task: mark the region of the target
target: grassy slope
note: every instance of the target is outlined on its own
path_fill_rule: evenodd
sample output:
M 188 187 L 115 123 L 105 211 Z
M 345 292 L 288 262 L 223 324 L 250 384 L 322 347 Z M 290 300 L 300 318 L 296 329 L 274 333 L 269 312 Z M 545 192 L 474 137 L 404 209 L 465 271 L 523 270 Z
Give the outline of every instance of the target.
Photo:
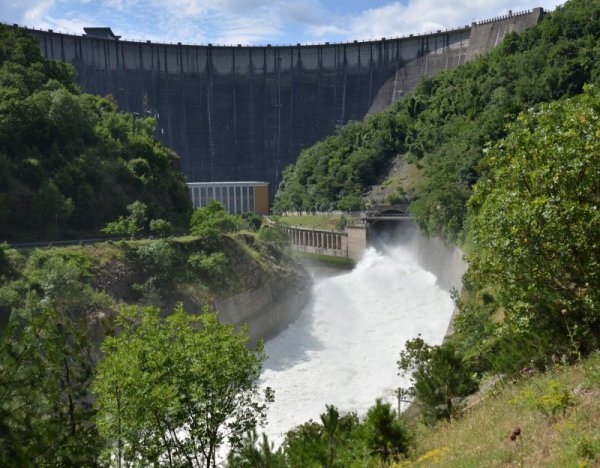
M 343 216 L 344 216 L 348 223 L 353 223 L 356 219 L 351 216 L 345 215 L 335 215 L 290 215 L 273 217 L 273 220 L 279 223 L 289 226 L 306 228 L 320 230 L 339 230 L 337 226 Z
M 469 467 L 492 466 L 550 466 L 557 467 L 580 466 L 597 466 L 600 462 L 600 354 L 596 354 L 576 366 L 560 366 L 546 374 L 523 377 L 520 381 L 506 384 L 502 389 L 498 384 L 485 394 L 479 402 L 466 411 L 460 419 L 431 428 L 417 424 L 417 450 L 411 460 L 396 466 L 428 466 Z M 508 438 L 516 425 L 522 429 L 522 435 L 514 443 Z M 566 395 L 565 400 L 572 399 L 572 404 L 561 405 L 561 399 Z M 552 406 L 559 407 L 553 417 L 551 410 Z M 550 386 L 558 384 L 558 391 L 553 391 Z M 545 409 L 550 415 L 545 415 L 541 408 Z
M 336 225 L 341 218 L 341 215 L 289 215 L 287 216 L 280 216 L 276 217 L 276 221 L 287 226 L 300 227 L 321 230 L 336 230 Z

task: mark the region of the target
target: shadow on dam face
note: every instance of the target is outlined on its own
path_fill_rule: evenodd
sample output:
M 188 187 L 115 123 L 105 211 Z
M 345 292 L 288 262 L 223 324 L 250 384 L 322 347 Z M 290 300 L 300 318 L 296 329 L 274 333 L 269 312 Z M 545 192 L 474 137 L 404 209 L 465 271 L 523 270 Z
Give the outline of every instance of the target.
M 378 249 L 380 249 L 387 245 L 394 244 L 410 244 L 419 233 L 417 225 L 410 219 L 392 221 L 384 220 L 379 220 L 369 225 L 369 244 Z

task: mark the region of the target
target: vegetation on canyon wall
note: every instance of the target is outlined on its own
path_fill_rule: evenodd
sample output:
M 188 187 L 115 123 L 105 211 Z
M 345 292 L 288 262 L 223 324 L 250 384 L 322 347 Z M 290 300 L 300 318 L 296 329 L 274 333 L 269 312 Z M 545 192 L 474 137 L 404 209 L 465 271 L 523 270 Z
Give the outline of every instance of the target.
M 119 113 L 113 100 L 80 93 L 74 79 L 74 69 L 69 65 L 44 59 L 35 40 L 24 32 L 0 26 L 0 240 L 53 239 L 97 234 L 104 225 L 126 212 L 126 206 L 137 200 L 146 203 L 151 218 L 166 218 L 178 226 L 185 226 L 191 207 L 183 176 L 179 169 L 179 158 L 175 153 L 159 144 L 155 138 L 155 122 L 152 118 L 138 119 L 129 114 Z
M 427 424 L 462 417 L 462 400 L 481 383 L 497 380 L 512 393 L 513 383 L 541 371 L 554 371 L 558 366 L 581 361 L 600 347 L 600 233 L 600 92 L 594 85 L 599 77 L 600 6 L 595 2 L 580 0 L 569 2 L 545 17 L 542 23 L 520 36 L 510 35 L 496 51 L 453 71 L 442 73 L 424 81 L 414 94 L 383 114 L 340 128 L 336 135 L 304 152 L 296 165 L 288 169 L 275 207 L 282 210 L 346 209 L 345 201 L 361 197 L 391 157 L 401 152 L 425 177 L 413 193 L 411 210 L 422 229 L 448 239 L 461 241 L 469 263 L 452 338 L 442 346 L 427 346 L 418 339 L 408 342 L 400 357 L 399 368 L 414 379 L 408 392 Z M 575 388 L 551 385 L 547 392 L 534 388 L 523 398 L 559 422 L 568 416 Z M 598 457 L 597 437 L 575 431 L 572 436 L 583 449 L 575 453 L 555 455 L 584 463 Z M 416 435 L 414 464 L 434 463 L 442 454 L 426 455 L 421 435 Z M 336 177 L 349 177 L 351 184 L 340 184 Z M 428 437 L 435 438 L 437 431 L 428 429 Z M 465 460 L 454 452 L 454 460 Z
M 506 136 L 506 122 L 516 119 L 517 114 L 538 104 L 581 93 L 585 83 L 596 83 L 600 77 L 599 45 L 600 31 L 600 4 L 589 0 L 573 0 L 544 17 L 541 23 L 520 35 L 510 34 L 500 46 L 489 54 L 451 71 L 440 73 L 423 81 L 412 95 L 395 104 L 388 111 L 370 116 L 363 122 L 352 122 L 339 128 L 337 133 L 303 152 L 295 165 L 288 167 L 275 203 L 275 210 L 309 211 L 334 209 L 357 210 L 364 202 L 362 198 L 369 186 L 376 183 L 393 157 L 400 154 L 420 169 L 424 177 L 418 188 L 408 190 L 408 198 L 413 200 L 411 210 L 420 226 L 428 233 L 455 240 L 463 228 L 466 212 L 466 202 L 471 194 L 472 186 L 487 169 L 479 164 L 486 146 Z
M 257 227 L 255 220 L 225 214 L 221 205 L 213 204 L 195 214 L 191 229 L 197 234 L 184 237 L 108 242 L 91 245 L 45 249 L 16 250 L 0 243 L 0 310 L 2 337 L 0 344 L 0 459 L 2 466 L 28 466 L 99 465 L 116 456 L 126 464 L 136 460 L 156 461 L 169 453 L 172 467 L 188 461 L 188 457 L 209 460 L 228 432 L 239 437 L 262 416 L 265 404 L 257 400 L 256 384 L 264 356 L 260 350 L 250 352 L 245 334 L 232 334 L 232 327 L 219 324 L 215 315 L 205 309 L 217 299 L 259 287 L 276 276 L 281 288 L 298 280 L 295 262 L 276 244 L 264 240 L 279 236 L 268 227 L 260 227 L 257 233 L 248 229 Z M 187 428 L 195 437 L 183 443 L 178 432 Z M 175 432 L 161 434 L 161 427 Z M 101 352 L 98 346 L 105 336 Z M 189 315 L 183 312 L 182 301 Z M 172 398 L 175 392 L 181 399 Z

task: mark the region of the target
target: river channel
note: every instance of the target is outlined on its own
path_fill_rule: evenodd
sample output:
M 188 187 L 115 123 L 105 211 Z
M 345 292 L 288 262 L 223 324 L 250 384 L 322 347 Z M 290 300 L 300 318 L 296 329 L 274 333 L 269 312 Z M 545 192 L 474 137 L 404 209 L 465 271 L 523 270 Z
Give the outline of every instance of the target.
M 275 402 L 270 406 L 267 426 L 263 429 L 276 445 L 280 444 L 286 431 L 311 419 L 318 421 L 327 404 L 334 404 L 342 413 L 355 411 L 362 417 L 378 397 L 395 404 L 394 390 L 405 384 L 398 375 L 396 362 L 405 341 L 419 335 L 430 344 L 441 344 L 451 318 L 454 305 L 448 292 L 439 286 L 433 273 L 425 270 L 419 265 L 409 240 L 389 241 L 368 249 L 361 260 L 352 271 L 310 268 L 314 281 L 311 301 L 298 318 L 276 337 L 264 344 L 269 357 L 264 366 L 260 386 L 269 386 L 275 390 Z

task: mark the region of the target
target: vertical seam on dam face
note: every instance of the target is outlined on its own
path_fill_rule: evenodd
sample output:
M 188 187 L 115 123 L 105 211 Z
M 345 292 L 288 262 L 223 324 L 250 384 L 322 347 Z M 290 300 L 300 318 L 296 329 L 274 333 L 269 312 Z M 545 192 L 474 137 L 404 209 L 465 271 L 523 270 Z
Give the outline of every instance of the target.
M 190 181 L 262 180 L 270 183 L 270 197 L 274 195 L 285 167 L 296 161 L 300 151 L 333 133 L 338 126 L 352 120 L 362 120 L 368 113 L 382 110 L 411 91 L 422 78 L 438 71 L 457 67 L 498 45 L 509 32 L 520 32 L 540 21 L 542 9 L 529 11 L 448 31 L 377 41 L 331 44 L 261 47 L 165 44 L 108 39 L 35 30 L 28 30 L 37 40 L 43 55 L 49 59 L 66 61 L 76 68 L 78 81 L 83 91 L 101 95 L 113 94 L 121 110 L 141 116 L 155 116 L 157 120 L 157 137 L 181 156 L 183 170 Z

